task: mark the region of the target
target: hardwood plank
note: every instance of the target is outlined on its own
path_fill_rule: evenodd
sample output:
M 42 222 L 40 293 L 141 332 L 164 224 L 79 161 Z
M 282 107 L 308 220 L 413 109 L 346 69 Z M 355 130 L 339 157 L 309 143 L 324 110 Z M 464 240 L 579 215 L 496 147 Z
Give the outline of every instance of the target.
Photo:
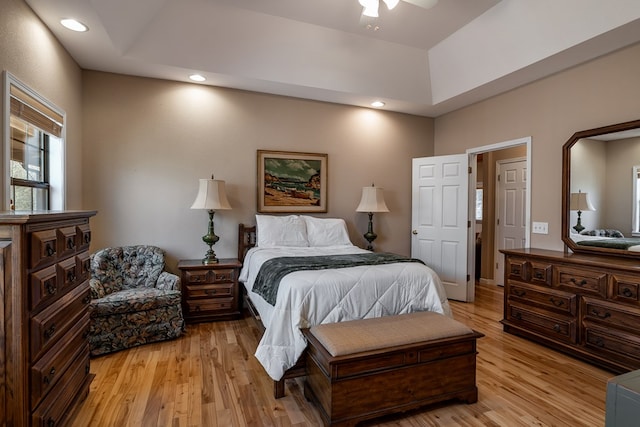
M 303 397 L 303 379 L 287 380 L 285 397 L 277 400 L 272 397 L 272 382 L 253 355 L 260 333 L 251 318 L 189 325 L 184 336 L 175 340 L 143 346 L 92 359 L 91 371 L 96 374 L 88 397 L 79 410 L 72 426 L 92 426 L 96 427 L 153 425 L 164 426 L 285 426 L 308 427 L 322 425 L 317 409 Z M 614 374 L 502 331 L 502 287 L 481 284 L 476 286 L 476 302 L 469 304 L 452 301 L 451 305 L 456 319 L 485 334 L 478 342 L 477 377 L 479 400 L 476 404 L 447 403 L 367 422 L 365 426 L 411 427 L 424 426 L 600 426 L 604 424 L 606 383 Z

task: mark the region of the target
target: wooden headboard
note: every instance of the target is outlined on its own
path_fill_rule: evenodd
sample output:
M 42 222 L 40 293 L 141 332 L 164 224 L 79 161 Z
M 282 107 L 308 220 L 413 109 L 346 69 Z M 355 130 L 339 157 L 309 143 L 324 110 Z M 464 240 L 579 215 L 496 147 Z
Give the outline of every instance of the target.
M 248 250 L 256 245 L 256 226 L 245 226 L 243 223 L 239 224 L 238 247 L 238 258 L 242 263 Z

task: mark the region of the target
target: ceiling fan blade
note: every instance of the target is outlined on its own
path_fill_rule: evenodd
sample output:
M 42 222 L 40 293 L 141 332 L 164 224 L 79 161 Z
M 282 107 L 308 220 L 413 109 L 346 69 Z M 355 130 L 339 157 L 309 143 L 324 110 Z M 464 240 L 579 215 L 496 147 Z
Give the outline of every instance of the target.
M 438 1 L 439 0 L 403 0 L 404 2 L 409 3 L 422 8 L 428 9 L 436 5 Z

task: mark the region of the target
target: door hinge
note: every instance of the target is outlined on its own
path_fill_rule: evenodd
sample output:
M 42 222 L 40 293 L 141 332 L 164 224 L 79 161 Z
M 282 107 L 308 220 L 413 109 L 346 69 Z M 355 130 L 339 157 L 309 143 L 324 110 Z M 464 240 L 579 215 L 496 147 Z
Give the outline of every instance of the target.
M 467 223 L 467 228 L 471 228 L 471 222 L 469 219 Z
M 472 172 L 472 168 L 470 165 L 468 168 L 468 174 L 471 174 Z
M 501 180 L 501 176 L 499 173 L 497 176 L 497 180 L 500 181 Z
M 496 263 L 496 269 L 499 269 L 499 263 Z
M 471 278 L 469 274 L 467 274 L 467 279 L 466 279 L 468 283 L 471 279 Z
M 496 223 L 498 226 L 500 223 L 500 222 L 499 218 L 497 218 Z

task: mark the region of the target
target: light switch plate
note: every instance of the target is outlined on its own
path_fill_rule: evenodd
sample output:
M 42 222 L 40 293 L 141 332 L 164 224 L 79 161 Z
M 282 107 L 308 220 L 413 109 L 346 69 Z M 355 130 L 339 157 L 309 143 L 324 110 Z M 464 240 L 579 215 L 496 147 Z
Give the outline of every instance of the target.
M 538 234 L 548 234 L 548 223 L 546 222 L 533 222 L 532 231 L 533 233 Z

